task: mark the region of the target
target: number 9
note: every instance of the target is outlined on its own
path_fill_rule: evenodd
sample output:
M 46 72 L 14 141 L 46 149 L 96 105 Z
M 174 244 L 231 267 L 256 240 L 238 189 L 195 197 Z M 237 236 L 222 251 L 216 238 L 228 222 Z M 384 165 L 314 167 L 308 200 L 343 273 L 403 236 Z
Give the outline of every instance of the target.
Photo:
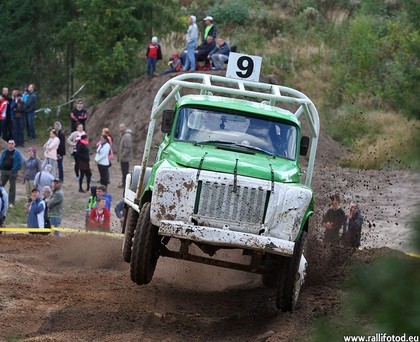
M 243 71 L 243 73 L 238 71 L 236 74 L 238 77 L 245 78 L 249 78 L 253 72 L 254 70 L 254 63 L 252 59 L 252 58 L 245 56 L 241 56 L 237 61 L 237 66 L 239 70 Z

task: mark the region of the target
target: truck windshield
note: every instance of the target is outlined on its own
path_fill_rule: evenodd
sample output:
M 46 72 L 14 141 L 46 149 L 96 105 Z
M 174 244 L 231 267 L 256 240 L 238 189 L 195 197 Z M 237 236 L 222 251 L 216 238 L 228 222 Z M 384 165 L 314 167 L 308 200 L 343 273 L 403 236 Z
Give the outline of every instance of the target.
M 296 160 L 297 144 L 297 129 L 293 124 L 282 121 L 276 121 L 272 118 L 254 117 L 246 113 L 230 113 L 187 107 L 182 107 L 178 116 L 174 138 L 175 140 L 186 141 L 197 143 L 215 143 L 219 142 L 223 143 L 232 144 L 245 148 L 249 147 L 251 149 L 265 151 L 270 154 L 293 160 Z

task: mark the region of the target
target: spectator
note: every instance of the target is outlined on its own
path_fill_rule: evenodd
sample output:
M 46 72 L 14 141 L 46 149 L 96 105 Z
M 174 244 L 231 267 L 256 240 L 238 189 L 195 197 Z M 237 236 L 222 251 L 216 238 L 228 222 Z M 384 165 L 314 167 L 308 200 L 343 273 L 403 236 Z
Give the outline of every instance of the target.
M 343 240 L 345 244 L 349 247 L 358 248 L 360 247 L 361 233 L 363 221 L 363 216 L 360 211 L 357 203 L 351 201 L 350 206 L 349 213 L 347 217 L 347 221 L 343 233 Z
M 228 43 L 226 43 L 224 38 L 222 37 L 218 38 L 218 43 L 215 47 L 210 53 L 208 57 L 210 58 L 215 69 L 216 70 L 223 70 L 225 69 L 224 65 L 228 60 L 231 49 Z
M 9 206 L 13 208 L 15 204 L 16 190 L 16 183 L 18 172 L 21 168 L 23 163 L 23 159 L 21 153 L 15 148 L 15 144 L 14 140 L 8 140 L 8 149 L 4 150 L 1 155 L 0 160 L 1 179 L 1 183 L 4 187 L 10 180 L 9 195 Z
M 322 225 L 325 229 L 324 238 L 324 243 L 335 244 L 339 242 L 339 235 L 340 231 L 345 223 L 347 218 L 341 206 L 339 194 L 335 194 L 330 197 L 331 201 L 331 208 L 327 211 L 322 220 Z
M 48 164 L 52 166 L 52 174 L 55 179 L 56 173 L 57 155 L 57 151 L 60 144 L 60 140 L 57 136 L 57 132 L 55 130 L 51 130 L 50 133 L 50 137 L 46 143 L 44 145 L 44 156 L 45 158 L 43 162 L 42 167 L 43 168 Z
M 8 209 L 9 201 L 9 197 L 7 192 L 5 188 L 0 184 L 0 227 L 4 227 Z
M 44 228 L 45 226 L 44 212 L 45 208 L 45 203 L 40 197 L 40 193 L 38 189 L 33 189 L 31 195 L 31 202 L 27 204 L 26 209 L 28 214 L 27 221 L 27 228 Z
M 190 15 L 188 19 L 189 26 L 187 31 L 186 38 L 186 48 L 187 52 L 185 66 L 184 64 L 183 71 L 195 71 L 196 69 L 196 65 L 194 53 L 197 44 L 198 34 L 198 29 L 196 23 L 196 17 L 192 15 Z
M 46 186 L 43 188 L 42 195 L 42 199 L 44 202 L 44 228 L 51 228 L 51 224 L 49 218 L 48 208 L 48 204 L 51 198 L 52 194 L 52 190 L 50 186 Z
M 105 205 L 108 210 L 112 210 L 111 209 L 112 196 L 111 195 L 107 193 L 107 187 L 103 185 L 99 185 L 96 189 L 96 193 L 97 199 L 102 198 L 104 198 L 106 202 Z M 97 204 L 96 202 L 95 207 Z
M 204 19 L 205 26 L 202 43 L 204 43 L 209 35 L 213 37 L 213 41 L 216 41 L 217 32 L 217 28 L 216 27 L 213 23 L 213 17 L 209 16 L 206 16 Z
M 88 225 L 89 229 L 97 230 L 102 231 L 109 232 L 110 230 L 110 212 L 105 206 L 105 198 L 99 198 L 98 203 L 96 207 L 92 209 L 89 215 L 89 221 Z
M 77 180 L 79 177 L 79 160 L 77 157 L 76 150 L 78 141 L 80 140 L 81 136 L 86 134 L 83 129 L 83 125 L 79 123 L 77 126 L 76 131 L 72 132 L 67 139 L 67 143 L 71 146 L 72 146 L 72 150 L 71 154 L 74 159 L 75 162 L 74 169 Z
M 207 36 L 206 41 L 199 46 L 198 46 L 196 51 L 195 53 L 195 57 L 197 62 L 202 61 L 206 62 L 204 63 L 208 65 L 209 65 L 210 61 L 209 61 L 208 57 L 213 50 L 216 46 L 212 36 Z
M 148 44 L 146 53 L 147 67 L 147 74 L 150 78 L 151 77 L 155 76 L 156 68 L 157 61 L 162 59 L 162 54 L 160 45 L 158 43 L 158 38 L 156 37 L 152 37 L 151 41 L 152 42 Z
M 8 140 L 7 127 L 7 109 L 9 104 L 6 95 L 2 93 L 0 96 L 0 123 L 1 135 L 3 139 L 3 140 L 7 141 Z
M 90 162 L 89 154 L 89 150 L 88 146 L 89 142 L 85 133 L 78 142 L 76 149 L 76 155 L 79 162 L 80 177 L 79 180 L 79 192 L 84 193 L 90 189 L 90 184 L 92 175 L 89 162 Z M 82 189 L 83 179 L 86 174 L 86 180 L 87 184 L 86 191 Z
M 16 141 L 16 145 L 19 146 L 24 147 L 24 126 L 25 128 L 24 119 L 25 119 L 24 114 L 24 104 L 22 94 L 18 93 L 14 99 L 13 99 L 11 111 L 12 122 L 13 132 L 13 137 Z
M 13 98 L 9 95 L 9 89 L 5 86 L 2 91 L 2 94 L 4 94 L 6 98 L 7 102 L 6 115 L 5 130 L 5 134 L 2 138 L 6 141 L 13 139 L 12 130 L 11 110 L 11 106 Z M 12 92 L 14 91 L 15 95 L 17 94 L 15 88 Z
M 53 186 L 51 198 L 47 204 L 48 212 L 48 217 L 51 225 L 55 227 L 59 227 L 61 223 L 63 212 L 64 199 L 64 195 L 61 186 L 62 184 L 61 179 L 57 178 L 53 180 Z
M 28 158 L 24 163 L 24 177 L 23 175 L 28 202 L 29 200 L 30 202 L 32 189 L 34 188 L 34 181 L 36 174 L 42 170 L 41 165 L 41 160 L 37 157 L 36 153 L 36 149 L 34 147 L 30 147 L 28 150 Z
M 120 162 L 122 175 L 122 183 L 117 188 L 125 188 L 125 180 L 129 170 L 129 164 L 132 159 L 132 153 L 133 155 L 132 146 L 132 131 L 123 123 L 119 124 L 120 136 L 120 140 L 118 152 L 118 161 Z
M 24 103 L 24 109 L 26 114 L 27 120 L 28 136 L 28 140 L 34 140 L 36 137 L 35 122 L 34 124 L 35 116 L 35 112 L 37 107 L 38 97 L 36 91 L 35 92 L 36 89 L 34 84 L 30 84 L 28 88 L 29 95 L 27 99 Z
M 85 123 L 88 117 L 88 113 L 87 112 L 84 108 L 84 104 L 83 100 L 79 99 L 76 102 L 76 108 L 73 109 L 70 115 L 71 117 L 71 132 L 74 132 L 77 128 L 78 124 L 82 124 L 83 129 L 81 130 L 85 131 Z
M 95 162 L 97 163 L 99 174 L 100 172 L 100 184 L 104 185 L 105 187 L 108 185 L 109 179 L 109 172 L 110 162 L 109 158 L 110 152 L 110 145 L 108 141 L 108 139 L 106 135 L 102 135 L 101 137 L 100 144 L 97 148 L 95 158 Z
M 57 133 L 57 137 L 59 138 L 60 143 L 57 150 L 57 162 L 58 174 L 59 174 L 58 178 L 60 179 L 61 183 L 64 181 L 64 176 L 63 161 L 64 157 L 66 154 L 66 149 L 65 144 L 66 142 L 65 135 L 62 129 L 61 123 L 57 121 L 57 122 L 54 123 L 54 129 Z
M 160 75 L 165 75 L 171 73 L 178 72 L 181 70 L 182 64 L 181 60 L 179 57 L 178 53 L 174 53 L 170 58 L 170 60 L 168 64 L 170 67 L 170 69 L 168 69 L 160 73 Z
M 48 165 L 45 165 L 44 169 L 39 172 L 35 175 L 34 182 L 34 187 L 38 189 L 39 193 L 42 193 L 45 186 L 47 186 L 51 187 L 54 179 L 55 178 L 52 174 L 52 167 L 50 164 L 46 164 Z

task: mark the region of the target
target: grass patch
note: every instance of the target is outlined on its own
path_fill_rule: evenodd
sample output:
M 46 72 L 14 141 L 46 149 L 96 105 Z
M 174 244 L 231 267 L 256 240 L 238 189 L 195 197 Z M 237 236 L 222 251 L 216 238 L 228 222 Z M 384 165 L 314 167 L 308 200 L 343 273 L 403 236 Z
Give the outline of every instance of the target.
M 327 130 L 331 135 L 335 139 L 347 146 L 352 150 L 352 154 L 341 161 L 341 166 L 365 169 L 404 169 L 419 170 L 420 164 L 416 157 L 419 155 L 420 137 L 420 122 L 417 120 L 410 120 L 394 112 L 380 112 L 378 111 L 365 113 L 354 107 L 345 114 L 343 108 L 333 119 L 331 115 L 327 121 Z
M 20 228 L 22 227 L 26 227 L 27 217 L 27 213 L 26 213 L 24 208 L 27 201 L 26 199 L 18 199 L 20 200 L 16 200 L 15 205 L 13 208 L 9 208 L 7 212 L 6 221 L 5 223 L 7 227 L 16 227 Z

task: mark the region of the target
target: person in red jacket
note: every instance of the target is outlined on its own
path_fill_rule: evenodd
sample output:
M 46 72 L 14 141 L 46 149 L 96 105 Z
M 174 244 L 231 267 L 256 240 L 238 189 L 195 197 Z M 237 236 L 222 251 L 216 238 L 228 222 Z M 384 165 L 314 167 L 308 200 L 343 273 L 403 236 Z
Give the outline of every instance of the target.
M 89 217 L 89 224 L 88 226 L 90 230 L 95 230 L 107 232 L 110 232 L 110 212 L 105 206 L 106 203 L 105 198 L 99 198 L 97 204 L 97 206 L 91 210 Z
M 157 60 L 161 60 L 162 58 L 161 48 L 159 44 L 158 43 L 158 39 L 157 37 L 153 37 L 150 44 L 148 44 L 146 53 L 147 67 L 147 74 L 149 77 L 153 77 L 155 75 L 156 67 Z

